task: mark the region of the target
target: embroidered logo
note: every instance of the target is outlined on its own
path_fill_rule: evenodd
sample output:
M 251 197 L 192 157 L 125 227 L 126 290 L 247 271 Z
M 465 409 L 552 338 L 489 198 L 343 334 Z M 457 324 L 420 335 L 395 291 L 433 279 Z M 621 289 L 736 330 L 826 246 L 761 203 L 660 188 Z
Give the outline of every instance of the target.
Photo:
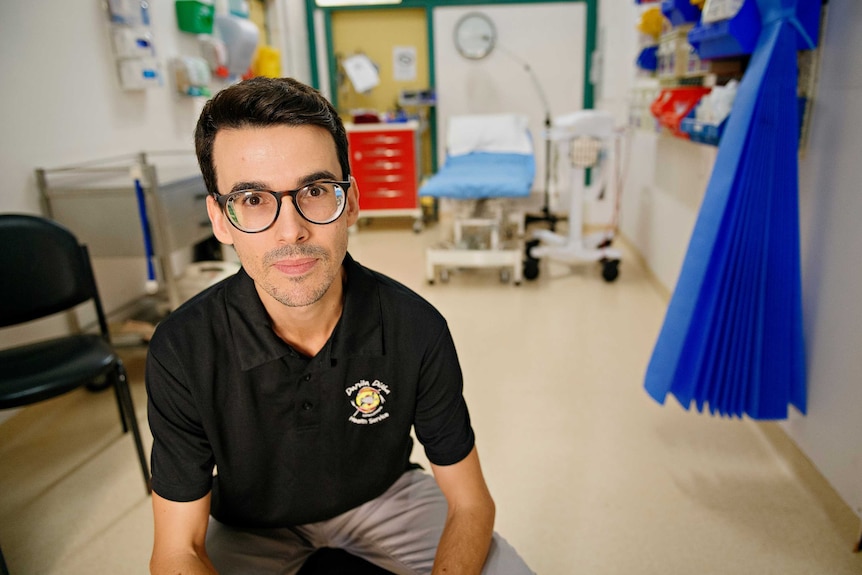
M 378 380 L 371 382 L 361 380 L 345 390 L 351 406 L 354 410 L 353 414 L 349 417 L 349 421 L 355 424 L 365 425 L 378 423 L 388 418 L 390 414 L 385 409 L 386 398 L 391 392 L 388 386 Z

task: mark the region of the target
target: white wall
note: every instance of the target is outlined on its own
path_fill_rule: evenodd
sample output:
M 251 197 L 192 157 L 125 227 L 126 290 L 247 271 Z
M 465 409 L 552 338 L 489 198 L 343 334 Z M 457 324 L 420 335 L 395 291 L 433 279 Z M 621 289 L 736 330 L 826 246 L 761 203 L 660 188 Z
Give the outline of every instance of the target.
M 623 180 L 620 215 L 621 231 L 637 248 L 662 286 L 669 291 L 675 286 L 688 243 L 716 156 L 716 148 L 658 134 L 653 131 L 625 129 L 623 140 L 622 176 Z M 627 125 L 631 89 L 639 83 L 634 65 L 638 49 L 636 25 L 642 8 L 627 0 L 599 0 L 599 32 L 602 66 L 595 107 L 614 113 L 619 127 Z
M 310 63 L 310 58 L 308 46 L 308 33 L 306 27 L 306 9 L 304 0 L 268 0 L 269 21 L 272 43 L 281 50 L 282 62 L 282 72 L 286 75 L 307 83 L 311 82 Z
M 858 380 L 862 369 L 862 304 L 858 301 L 862 288 L 862 274 L 854 256 L 862 247 L 862 226 L 858 223 L 862 205 L 859 183 L 862 172 L 858 158 L 862 143 L 862 40 L 857 32 L 862 24 L 862 2 L 832 1 L 821 45 L 822 61 L 806 153 L 800 165 L 800 198 L 803 268 L 803 302 L 808 366 L 809 414 L 803 417 L 793 410 L 783 428 L 854 511 L 862 517 L 862 386 Z M 657 279 L 669 291 L 674 288 L 714 162 L 716 149 L 645 131 L 629 130 L 626 136 L 627 165 L 622 204 L 622 232 L 638 250 Z M 600 0 L 600 24 L 616 41 L 605 44 L 605 62 L 612 58 L 615 64 L 606 66 L 597 107 L 612 110 L 623 124 L 626 120 L 619 104 L 636 81 L 630 72 L 636 57 L 636 43 L 625 37 L 636 38 L 637 9 L 627 0 Z
M 173 84 L 167 76 L 167 59 L 180 54 L 199 55 L 196 39 L 177 30 L 172 2 L 151 2 L 152 30 L 158 58 L 164 66 L 165 80 L 163 87 L 129 92 L 120 89 L 111 50 L 106 15 L 99 0 L 71 0 L 63 2 L 0 2 L 0 57 L 3 73 L 0 113 L 0 173 L 4 174 L 0 197 L 3 212 L 42 213 L 33 171 L 38 167 L 49 168 L 143 151 L 166 150 L 193 150 L 193 129 L 202 102 L 174 94 Z M 144 291 L 146 272 L 143 257 L 95 261 L 97 277 L 107 309 L 114 309 Z
M 862 518 L 862 409 L 862 356 L 859 352 L 862 347 L 862 268 L 855 262 L 862 247 L 862 196 L 860 192 L 862 136 L 862 53 L 862 2 L 831 1 L 822 43 L 821 71 L 811 121 L 807 151 L 801 163 L 801 201 L 804 315 L 809 381 L 809 416 L 803 417 L 794 414 L 783 427 L 857 513 Z

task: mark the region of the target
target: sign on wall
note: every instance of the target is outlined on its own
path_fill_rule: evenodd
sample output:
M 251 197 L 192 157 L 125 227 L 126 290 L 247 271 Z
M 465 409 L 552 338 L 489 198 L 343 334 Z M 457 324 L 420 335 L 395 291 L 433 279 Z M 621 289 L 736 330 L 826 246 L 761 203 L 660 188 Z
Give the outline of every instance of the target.
M 417 75 L 416 63 L 417 61 L 417 50 L 415 46 L 393 46 L 393 76 L 395 81 L 412 81 L 416 79 Z

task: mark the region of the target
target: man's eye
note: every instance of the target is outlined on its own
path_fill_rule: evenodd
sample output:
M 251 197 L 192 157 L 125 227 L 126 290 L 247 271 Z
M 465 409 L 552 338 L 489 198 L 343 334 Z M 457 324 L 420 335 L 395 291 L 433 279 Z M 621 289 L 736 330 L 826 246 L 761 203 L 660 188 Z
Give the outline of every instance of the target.
M 307 195 L 314 197 L 319 197 L 325 195 L 328 191 L 324 184 L 313 184 L 307 187 Z
M 250 193 L 252 194 L 247 194 L 242 197 L 242 204 L 251 207 L 255 207 L 260 205 L 266 201 L 262 194 L 256 193 Z

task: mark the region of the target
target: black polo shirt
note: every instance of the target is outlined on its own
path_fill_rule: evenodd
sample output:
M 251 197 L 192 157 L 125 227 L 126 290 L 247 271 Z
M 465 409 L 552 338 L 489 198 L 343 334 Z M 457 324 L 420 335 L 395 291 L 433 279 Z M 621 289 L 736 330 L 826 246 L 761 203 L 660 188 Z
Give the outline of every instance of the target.
M 211 515 L 223 523 L 246 527 L 269 527 L 302 524 L 331 518 L 380 495 L 410 466 L 412 425 L 431 463 L 446 465 L 460 461 L 472 451 L 474 437 L 462 391 L 462 373 L 446 321 L 427 301 L 396 281 L 359 265 L 347 254 L 344 264 L 347 274 L 343 314 L 325 347 L 313 358 L 302 357 L 276 335 L 250 277 L 243 270 L 192 299 L 160 323 L 149 346 L 146 374 L 149 422 L 154 439 L 151 460 L 154 492 L 171 501 L 193 501 L 213 492 Z

